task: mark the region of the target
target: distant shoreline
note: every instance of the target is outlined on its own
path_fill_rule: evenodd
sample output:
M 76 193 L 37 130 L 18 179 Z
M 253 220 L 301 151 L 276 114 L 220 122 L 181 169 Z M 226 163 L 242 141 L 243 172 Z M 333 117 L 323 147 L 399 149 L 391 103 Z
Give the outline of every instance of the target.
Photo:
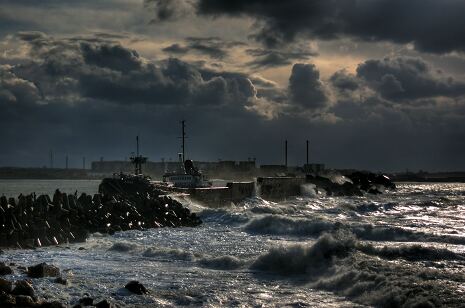
M 97 172 L 91 169 L 71 169 L 49 168 L 32 168 L 10 167 L 0 167 L 0 179 L 3 180 L 101 180 L 107 177 L 111 177 L 113 173 L 105 172 Z M 386 173 L 392 181 L 400 183 L 410 182 L 423 183 L 465 183 L 465 172 L 434 172 L 430 173 L 421 171 L 417 173 L 408 172 L 400 173 Z M 244 180 L 244 176 L 249 180 L 261 176 L 258 167 L 256 172 L 252 172 L 246 175 L 242 174 L 228 173 L 223 175 L 230 180 Z M 347 170 L 335 170 L 336 172 L 347 173 Z M 306 176 L 303 172 L 295 174 L 298 176 Z M 159 175 L 151 177 L 155 179 L 162 177 Z M 350 170 L 353 172 L 358 170 Z M 149 171 L 149 176 L 152 176 Z

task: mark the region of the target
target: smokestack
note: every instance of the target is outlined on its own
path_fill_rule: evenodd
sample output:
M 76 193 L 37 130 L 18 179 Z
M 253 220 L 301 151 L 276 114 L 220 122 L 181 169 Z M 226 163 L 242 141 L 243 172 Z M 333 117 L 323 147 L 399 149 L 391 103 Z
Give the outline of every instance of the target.
M 68 169 L 69 163 L 68 165 L 69 162 L 68 155 L 66 155 L 65 160 L 65 169 Z
M 50 156 L 50 167 L 52 170 L 54 166 L 53 165 L 53 152 L 51 149 L 49 154 Z
M 136 136 L 136 155 L 138 158 L 139 154 L 139 136 Z
M 308 166 L 309 162 L 309 140 L 307 140 L 306 143 L 306 163 Z
M 288 164 L 288 142 L 289 141 L 285 140 L 285 165 L 287 168 Z

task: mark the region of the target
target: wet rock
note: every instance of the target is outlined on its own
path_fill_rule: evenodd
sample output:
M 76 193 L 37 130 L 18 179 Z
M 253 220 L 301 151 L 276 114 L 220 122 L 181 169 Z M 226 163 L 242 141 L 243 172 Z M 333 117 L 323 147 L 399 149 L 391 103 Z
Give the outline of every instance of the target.
M 16 300 L 13 296 L 2 291 L 0 293 L 0 307 L 11 307 L 15 305 L 16 304 Z
M 64 278 L 60 276 L 61 277 L 58 277 L 53 281 L 58 284 L 67 285 L 68 282 L 67 279 Z
M 16 303 L 16 305 L 22 307 L 33 307 L 35 306 L 35 302 L 33 298 L 29 296 L 25 295 L 19 295 L 15 297 Z
M 34 266 L 28 268 L 28 276 L 33 278 L 52 277 L 56 277 L 60 275 L 60 271 L 58 267 L 51 265 L 46 264 L 48 263 L 41 263 Z
M 4 264 L 5 263 L 0 263 L 0 275 L 8 275 L 13 274 L 13 271 L 11 267 Z
M 51 302 L 47 302 L 43 303 L 38 307 L 43 308 L 65 308 L 67 307 L 63 304 L 57 301 L 53 301 Z
M 148 292 L 144 285 L 137 281 L 130 281 L 130 282 L 126 284 L 125 288 L 131 292 L 140 295 L 147 294 Z
M 11 293 L 13 286 L 12 282 L 11 281 L 0 278 L 0 292 Z
M 21 281 L 16 281 L 15 286 L 11 293 L 14 295 L 24 295 L 28 296 L 33 297 L 35 296 L 35 292 L 33 287 L 32 286 L 28 281 L 24 280 L 19 280 Z
M 115 307 L 114 305 L 109 302 L 109 301 L 105 299 L 106 300 L 103 300 L 95 304 L 95 307 L 98 308 L 111 308 Z
M 82 306 L 92 306 L 93 304 L 93 298 L 89 297 L 84 297 L 79 300 L 79 304 Z

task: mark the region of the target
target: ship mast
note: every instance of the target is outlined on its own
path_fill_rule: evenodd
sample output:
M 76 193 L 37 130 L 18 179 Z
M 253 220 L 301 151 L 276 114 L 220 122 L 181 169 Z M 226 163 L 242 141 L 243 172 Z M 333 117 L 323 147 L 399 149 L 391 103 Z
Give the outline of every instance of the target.
M 131 162 L 135 165 L 135 175 L 141 175 L 142 173 L 142 164 L 145 164 L 147 160 L 147 157 L 143 157 L 139 152 L 139 136 L 136 136 L 136 155 L 133 154 L 130 158 Z
M 183 163 L 186 159 L 185 152 L 185 140 L 187 137 L 186 138 L 185 127 L 185 120 L 183 120 L 181 121 L 182 127 L 182 136 L 181 134 L 182 142 L 182 161 Z

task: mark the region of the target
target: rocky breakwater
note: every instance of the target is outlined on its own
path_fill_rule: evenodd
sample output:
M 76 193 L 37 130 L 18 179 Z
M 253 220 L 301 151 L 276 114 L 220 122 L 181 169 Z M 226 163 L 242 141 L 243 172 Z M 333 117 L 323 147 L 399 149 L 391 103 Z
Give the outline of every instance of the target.
M 355 172 L 344 174 L 336 173 L 330 173 L 323 175 L 307 175 L 305 179 L 306 183 L 315 185 L 315 189 L 318 191 L 323 191 L 330 196 L 361 196 L 366 193 L 373 194 L 380 194 L 387 190 L 396 190 L 396 185 L 385 175 L 366 172 Z
M 180 227 L 184 226 L 193 227 L 201 223 L 200 219 L 177 201 L 166 196 L 155 190 L 151 190 L 147 179 L 135 177 L 127 176 L 114 179 L 105 179 L 100 186 L 100 193 L 92 196 L 84 193 L 80 195 L 61 193 L 58 189 L 51 199 L 48 195 L 35 196 L 35 194 L 21 195 L 16 199 L 12 198 L 0 197 L 0 247 L 32 248 L 47 245 L 57 245 L 62 243 L 84 241 L 91 232 L 110 233 L 117 231 L 165 227 Z

